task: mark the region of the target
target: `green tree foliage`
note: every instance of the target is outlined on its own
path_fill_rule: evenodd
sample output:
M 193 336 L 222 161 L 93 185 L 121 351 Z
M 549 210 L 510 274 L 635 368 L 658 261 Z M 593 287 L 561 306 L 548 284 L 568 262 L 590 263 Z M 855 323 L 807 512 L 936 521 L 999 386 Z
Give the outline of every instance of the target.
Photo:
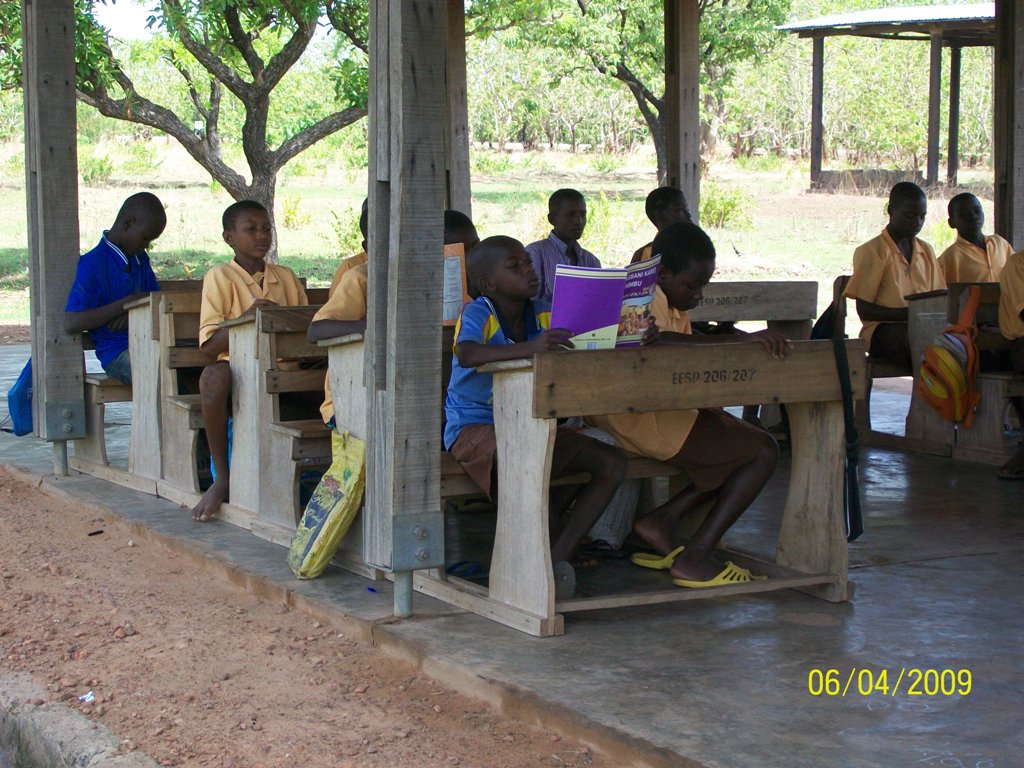
M 540 44 L 554 50 L 571 66 L 592 69 L 627 86 L 652 136 L 658 159 L 659 178 L 663 178 L 667 170 L 664 112 L 664 32 L 662 0 L 554 0 L 548 4 L 525 0 L 521 3 L 499 3 L 499 10 L 486 3 L 475 9 L 487 15 L 493 27 L 500 28 L 502 22 L 519 24 L 520 33 L 511 43 L 532 46 Z M 698 0 L 701 17 L 701 85 L 705 123 L 704 140 L 712 149 L 727 108 L 726 95 L 741 62 L 760 59 L 783 36 L 773 28 L 785 20 L 791 0 Z
M 350 17 L 341 12 L 352 3 L 316 0 L 158 0 L 148 21 L 155 34 L 153 41 L 115 53 L 107 32 L 92 15 L 96 0 L 75 0 L 77 97 L 106 116 L 148 126 L 174 137 L 235 199 L 258 199 L 273 213 L 277 174 L 289 160 L 328 136 L 366 115 L 365 35 L 347 25 Z M 21 55 L 20 4 L 0 4 L 0 72 L 4 83 L 20 83 Z M 249 180 L 225 159 L 223 143 L 224 116 L 233 111 L 240 115 L 239 131 Z M 329 18 L 341 35 L 331 58 L 324 57 L 312 64 L 303 60 L 323 16 Z M 296 87 L 297 72 L 322 77 L 322 87 Z M 160 71 L 157 61 L 165 65 L 165 78 L 142 86 L 146 76 Z M 167 72 L 182 86 L 188 102 L 177 99 Z M 136 82 L 135 71 L 146 73 Z

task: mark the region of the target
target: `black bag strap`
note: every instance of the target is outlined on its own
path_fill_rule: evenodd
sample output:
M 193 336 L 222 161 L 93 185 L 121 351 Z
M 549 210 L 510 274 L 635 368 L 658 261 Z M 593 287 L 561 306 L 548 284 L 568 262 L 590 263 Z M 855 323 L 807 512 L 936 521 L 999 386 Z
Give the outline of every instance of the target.
M 861 510 L 858 477 L 859 449 L 859 438 L 855 423 L 854 406 L 846 346 L 844 338 L 832 338 L 838 376 L 841 388 L 845 425 L 845 439 L 846 457 L 844 479 L 844 509 L 848 543 L 855 540 L 864 532 Z

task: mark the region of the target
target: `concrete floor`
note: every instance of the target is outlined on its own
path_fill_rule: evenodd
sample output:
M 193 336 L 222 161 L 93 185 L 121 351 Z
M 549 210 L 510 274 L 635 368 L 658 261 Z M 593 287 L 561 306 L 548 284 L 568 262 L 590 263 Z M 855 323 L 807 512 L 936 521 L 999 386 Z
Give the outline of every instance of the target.
M 861 478 L 866 534 L 850 546 L 854 600 L 834 605 L 792 591 L 643 608 L 569 614 L 563 638 L 535 639 L 418 595 L 413 620 L 390 622 L 391 587 L 334 570 L 314 582 L 294 581 L 284 562 L 283 550 L 227 524 L 197 527 L 173 504 L 83 476 L 46 480 L 54 490 L 106 508 L 173 544 L 202 554 L 212 566 L 272 599 L 282 599 L 360 626 L 377 645 L 512 716 L 538 720 L 582 738 L 611 754 L 615 764 L 682 766 L 935 767 L 992 768 L 1024 765 L 1024 662 L 1021 651 L 1024 623 L 1020 586 L 1024 581 L 1024 485 L 996 481 L 992 467 L 872 449 L 863 452 Z M 732 543 L 770 554 L 787 474 L 785 463 L 767 490 L 729 536 Z M 39 440 L 1 436 L 0 462 L 40 476 L 52 471 L 50 446 Z M 970 670 L 973 685 L 968 695 L 912 695 L 909 688 L 918 676 L 910 670 Z M 879 423 L 898 424 L 908 404 L 904 388 L 876 388 L 872 406 Z M 813 670 L 836 670 L 842 686 L 856 670 L 846 695 L 810 695 L 807 681 Z M 5 392 L 28 356 L 28 346 L 0 347 L 0 392 Z M 612 564 L 580 579 L 584 590 L 607 578 L 640 570 Z M 125 455 L 125 427 L 108 429 L 112 456 Z M 111 407 L 107 421 L 128 422 L 126 407 Z M 867 689 L 887 671 L 889 692 Z M 917 687 L 936 682 L 932 672 Z M 0 420 L 6 415 L 6 401 L 0 401 Z

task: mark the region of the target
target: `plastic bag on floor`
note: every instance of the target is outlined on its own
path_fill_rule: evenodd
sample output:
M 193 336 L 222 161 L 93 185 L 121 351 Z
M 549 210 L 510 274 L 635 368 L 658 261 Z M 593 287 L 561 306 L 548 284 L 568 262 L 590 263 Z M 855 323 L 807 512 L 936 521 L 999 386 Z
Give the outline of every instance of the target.
M 295 532 L 288 556 L 289 567 L 299 579 L 310 579 L 319 576 L 326 568 L 361 507 L 365 482 L 365 442 L 348 434 L 332 433 L 332 464 L 322 478 L 305 509 L 303 516 Z

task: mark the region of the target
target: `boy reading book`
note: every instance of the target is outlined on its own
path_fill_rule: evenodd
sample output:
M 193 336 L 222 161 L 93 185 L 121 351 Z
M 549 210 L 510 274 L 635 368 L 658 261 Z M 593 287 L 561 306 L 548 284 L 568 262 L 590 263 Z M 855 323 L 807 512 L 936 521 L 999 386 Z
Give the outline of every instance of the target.
M 621 447 L 641 455 L 683 467 L 693 484 L 635 523 L 633 531 L 660 555 L 634 555 L 634 562 L 647 567 L 670 570 L 676 586 L 697 588 L 749 581 L 757 577 L 731 562 L 719 563 L 711 553 L 722 537 L 759 494 L 775 470 L 778 446 L 768 433 L 734 417 L 719 408 L 615 414 L 591 418 L 587 421 L 612 434 Z M 760 342 L 772 357 L 784 356 L 791 345 L 783 335 L 770 329 L 740 336 L 692 335 L 687 311 L 697 306 L 715 268 L 715 249 L 708 235 L 696 225 L 680 222 L 661 231 L 653 242 L 653 254 L 662 258 L 652 313 L 658 325 L 647 334 L 646 343 L 681 345 Z M 686 547 L 679 546 L 674 533 L 679 520 L 711 501 L 712 507 Z
M 491 362 L 532 357 L 534 353 L 565 348 L 571 333 L 565 329 L 549 329 L 548 304 L 534 299 L 540 283 L 524 246 L 514 238 L 498 236 L 485 239 L 466 257 L 470 280 L 481 296 L 465 306 L 457 326 L 452 370 L 445 407 L 447 420 L 443 443 L 479 487 L 493 499 L 497 497 L 497 446 L 494 427 L 492 374 L 479 372 L 478 367 Z M 567 429 L 556 430 L 551 477 L 587 472 L 592 478 L 580 486 L 573 506 L 555 534 L 551 551 L 556 579 L 556 596 L 561 599 L 573 595 L 576 577 L 570 563 L 583 537 L 602 513 L 625 475 L 626 459 L 622 451 Z

